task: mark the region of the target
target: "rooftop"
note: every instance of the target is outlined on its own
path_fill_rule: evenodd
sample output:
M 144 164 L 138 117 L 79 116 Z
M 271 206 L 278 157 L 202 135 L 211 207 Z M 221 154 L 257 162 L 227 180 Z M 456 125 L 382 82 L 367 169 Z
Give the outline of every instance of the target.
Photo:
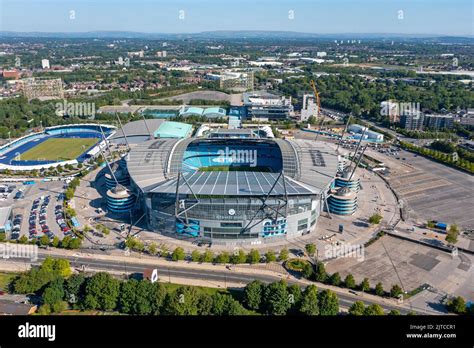
M 292 195 L 318 193 L 302 185 L 287 177 L 285 184 L 281 178 L 277 181 L 279 173 L 250 172 L 244 171 L 210 172 L 203 172 L 197 171 L 192 173 L 184 173 L 183 175 L 187 183 L 182 180 L 180 182 L 179 192 L 183 194 L 210 195 L 249 196 L 261 196 L 270 193 L 272 196 L 277 195 L 285 195 L 285 185 L 287 194 Z M 176 189 L 177 179 L 175 178 L 151 190 L 150 192 L 169 193 L 175 193 Z M 273 190 L 270 189 L 275 184 Z
M 185 138 L 190 136 L 193 127 L 189 124 L 178 122 L 167 121 L 161 124 L 159 128 L 153 133 L 156 138 Z

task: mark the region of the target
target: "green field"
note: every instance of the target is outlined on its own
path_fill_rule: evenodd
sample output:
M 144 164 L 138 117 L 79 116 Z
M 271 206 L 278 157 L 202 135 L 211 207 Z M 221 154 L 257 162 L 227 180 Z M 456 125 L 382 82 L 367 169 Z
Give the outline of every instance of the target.
M 96 143 L 100 139 L 96 138 L 50 138 L 29 150 L 21 155 L 21 160 L 70 160 L 76 158 Z

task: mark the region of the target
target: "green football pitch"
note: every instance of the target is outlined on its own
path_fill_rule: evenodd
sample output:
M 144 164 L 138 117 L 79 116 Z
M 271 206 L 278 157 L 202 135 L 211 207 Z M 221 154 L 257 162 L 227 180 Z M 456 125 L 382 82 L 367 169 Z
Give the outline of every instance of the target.
M 76 158 L 91 147 L 98 142 L 99 138 L 50 138 L 29 150 L 21 155 L 21 160 L 70 160 Z

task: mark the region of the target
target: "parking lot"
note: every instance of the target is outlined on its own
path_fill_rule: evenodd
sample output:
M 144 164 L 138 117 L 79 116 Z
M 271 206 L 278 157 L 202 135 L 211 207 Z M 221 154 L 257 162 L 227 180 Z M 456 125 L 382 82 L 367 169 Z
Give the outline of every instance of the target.
M 434 220 L 457 224 L 467 229 L 474 229 L 474 215 L 465 213 L 474 205 L 474 178 L 468 174 L 409 152 L 400 149 L 398 156 L 387 156 L 371 149 L 368 153 L 375 158 L 384 162 L 389 169 L 388 179 L 392 187 L 396 191 L 407 206 L 410 216 L 422 222 L 429 220 Z
M 20 238 L 24 235 L 29 239 L 34 238 L 41 238 L 45 233 L 51 239 L 57 236 L 61 240 L 65 235 L 57 219 L 62 213 L 62 203 L 61 196 L 64 190 L 64 181 L 38 181 L 30 185 L 24 185 L 23 182 L 9 183 L 3 185 L 16 186 L 4 199 L 0 201 L 0 206 L 5 207 L 11 206 L 13 211 L 12 231 L 8 237 L 13 240 Z M 57 209 L 60 204 L 61 208 Z

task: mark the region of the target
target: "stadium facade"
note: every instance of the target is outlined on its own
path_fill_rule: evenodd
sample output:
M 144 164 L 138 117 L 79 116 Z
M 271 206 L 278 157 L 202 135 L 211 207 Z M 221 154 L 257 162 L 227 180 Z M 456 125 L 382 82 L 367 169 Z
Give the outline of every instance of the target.
M 325 203 L 326 196 L 337 172 L 338 157 L 334 151 L 324 143 L 315 141 L 254 138 L 236 138 L 222 131 L 205 138 L 167 139 L 154 139 L 135 145 L 126 157 L 127 170 L 130 176 L 130 189 L 137 197 L 137 207 L 144 211 L 149 229 L 153 231 L 218 243 L 231 244 L 268 242 L 295 237 L 311 232 L 314 228 Z

